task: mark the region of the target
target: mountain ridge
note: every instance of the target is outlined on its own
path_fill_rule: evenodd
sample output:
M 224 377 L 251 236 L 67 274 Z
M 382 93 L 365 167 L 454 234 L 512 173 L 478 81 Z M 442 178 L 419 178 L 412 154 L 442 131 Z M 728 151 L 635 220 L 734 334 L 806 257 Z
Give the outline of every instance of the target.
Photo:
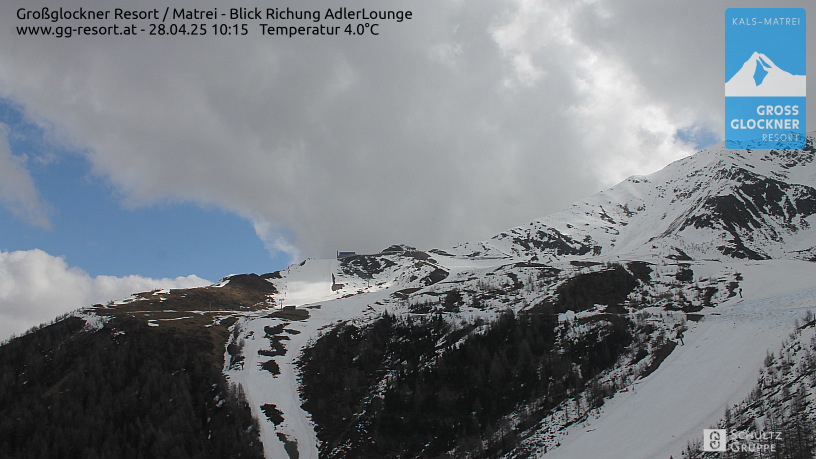
M 747 182 L 768 188 L 741 190 L 752 199 L 772 189 L 781 195 L 782 204 L 766 202 L 762 205 L 778 204 L 785 209 L 777 217 L 790 217 L 790 210 L 806 219 L 813 214 L 813 193 L 816 186 L 816 173 L 806 167 L 814 162 L 813 132 L 810 132 L 806 147 L 793 158 L 789 150 L 763 152 L 747 149 L 747 155 L 761 155 L 757 161 L 764 167 L 752 165 L 745 156 L 720 144 L 678 161 L 649 176 L 633 176 L 612 187 L 551 215 L 511 229 L 481 243 L 460 245 L 456 251 L 467 254 L 470 246 L 475 246 L 471 254 L 478 251 L 544 258 L 548 256 L 635 253 L 656 240 L 671 245 L 671 237 L 678 237 L 687 229 L 715 229 L 716 222 L 703 223 L 699 211 L 702 206 L 717 206 L 717 202 L 701 200 L 699 194 L 709 198 L 733 193 L 738 183 Z M 775 235 L 789 235 L 811 227 L 788 220 L 783 222 L 773 221 Z M 740 252 L 731 247 L 734 252 L 749 257 L 756 257 L 760 245 L 769 245 L 769 241 L 753 241 L 756 247 Z M 737 239 L 734 243 L 738 245 L 745 234 L 722 223 L 723 229 Z M 695 238 L 701 240 L 717 239 L 712 233 Z M 791 180 L 794 184 L 780 187 L 780 179 Z M 537 241 L 551 241 L 553 248 L 547 251 L 547 245 Z M 778 257 L 779 247 L 771 247 L 771 251 Z M 756 209 L 743 209 L 755 215 Z M 684 177 L 682 170 L 690 170 Z M 697 201 L 686 205 L 689 199 Z

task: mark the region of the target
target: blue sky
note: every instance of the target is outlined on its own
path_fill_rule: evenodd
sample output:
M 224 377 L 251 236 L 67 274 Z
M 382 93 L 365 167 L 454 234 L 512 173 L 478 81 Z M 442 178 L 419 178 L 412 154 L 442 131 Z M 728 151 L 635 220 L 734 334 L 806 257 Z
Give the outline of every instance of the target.
M 194 204 L 167 201 L 152 205 L 132 208 L 123 204 L 122 195 L 102 177 L 92 173 L 90 165 L 81 151 L 73 151 L 51 141 L 47 132 L 27 120 L 16 105 L 0 98 L 0 123 L 7 125 L 9 146 L 14 157 L 22 159 L 48 211 L 51 228 L 42 228 L 16 216 L 6 207 L 0 206 L 0 251 L 40 249 L 53 255 L 63 257 L 69 266 L 78 266 L 92 276 L 103 275 L 121 276 L 134 275 L 155 278 L 170 278 L 194 274 L 214 282 L 229 274 L 249 272 L 264 273 L 285 268 L 289 261 L 285 253 L 273 258 L 256 234 L 251 222 L 232 213 L 212 207 L 202 208 Z
M 720 140 L 717 134 L 703 126 L 694 125 L 690 127 L 678 129 L 677 134 L 676 134 L 679 139 L 692 145 L 697 150 L 702 150 L 719 142 Z

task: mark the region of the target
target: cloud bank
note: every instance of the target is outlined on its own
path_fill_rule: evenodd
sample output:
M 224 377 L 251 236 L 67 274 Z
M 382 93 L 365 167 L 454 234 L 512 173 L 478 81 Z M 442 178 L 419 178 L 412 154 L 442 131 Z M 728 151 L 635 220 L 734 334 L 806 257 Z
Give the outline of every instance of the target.
M 49 39 L 16 37 L 12 46 L 0 46 L 0 94 L 19 103 L 31 117 L 86 154 L 96 174 L 116 186 L 128 206 L 143 206 L 167 199 L 221 207 L 251 220 L 269 251 L 285 251 L 292 256 L 331 256 L 335 250 L 373 251 L 401 242 L 424 248 L 489 237 L 502 230 L 549 213 L 632 174 L 648 173 L 694 151 L 677 132 L 722 132 L 723 63 L 721 50 L 724 6 L 701 0 L 684 2 L 491 0 L 480 2 L 418 0 L 410 3 L 413 20 L 380 29 L 379 37 L 281 38 L 252 34 L 246 37 L 166 37 Z M 35 224 L 43 218 L 22 203 L 38 203 L 29 191 L 9 202 Z M 109 8 L 108 2 L 86 0 L 58 2 L 62 7 Z M 174 1 L 174 7 L 223 7 L 217 1 Z M 0 22 L 2 30 L 14 30 L 15 15 L 5 7 Z M 324 10 L 336 4 L 328 0 L 313 0 L 307 8 Z M 350 1 L 349 8 L 372 7 L 369 2 Z
M 25 165 L 27 158 L 13 155 L 8 143 L 8 128 L 0 122 L 0 204 L 17 217 L 33 226 L 47 229 L 51 229 L 50 212 L 50 206 L 42 200 L 31 176 Z
M 188 288 L 206 285 L 211 283 L 194 275 L 172 279 L 154 279 L 137 276 L 118 277 L 110 276 L 90 276 L 80 268 L 68 266 L 63 259 L 37 249 L 26 251 L 0 252 L 0 341 L 14 334 L 21 334 L 31 327 L 50 320 L 59 315 L 86 306 L 125 298 L 134 293 L 148 291 L 158 288 Z

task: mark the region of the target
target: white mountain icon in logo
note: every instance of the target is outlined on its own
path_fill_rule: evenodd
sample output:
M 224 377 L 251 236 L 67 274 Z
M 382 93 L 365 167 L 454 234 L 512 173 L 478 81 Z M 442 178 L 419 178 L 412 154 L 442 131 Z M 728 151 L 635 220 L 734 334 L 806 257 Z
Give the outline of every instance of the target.
M 770 60 L 765 54 L 754 52 L 741 68 L 725 85 L 725 97 L 806 97 L 806 75 L 794 75 L 781 69 Z

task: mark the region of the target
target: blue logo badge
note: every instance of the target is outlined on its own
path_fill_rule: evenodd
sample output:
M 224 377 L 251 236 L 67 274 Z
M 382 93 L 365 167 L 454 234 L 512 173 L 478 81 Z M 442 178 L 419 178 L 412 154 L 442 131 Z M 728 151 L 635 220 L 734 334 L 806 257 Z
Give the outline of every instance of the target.
M 726 119 L 725 144 L 727 148 L 744 148 L 763 149 L 780 148 L 799 149 L 806 145 L 806 12 L 804 8 L 728 8 L 725 13 L 725 115 Z

